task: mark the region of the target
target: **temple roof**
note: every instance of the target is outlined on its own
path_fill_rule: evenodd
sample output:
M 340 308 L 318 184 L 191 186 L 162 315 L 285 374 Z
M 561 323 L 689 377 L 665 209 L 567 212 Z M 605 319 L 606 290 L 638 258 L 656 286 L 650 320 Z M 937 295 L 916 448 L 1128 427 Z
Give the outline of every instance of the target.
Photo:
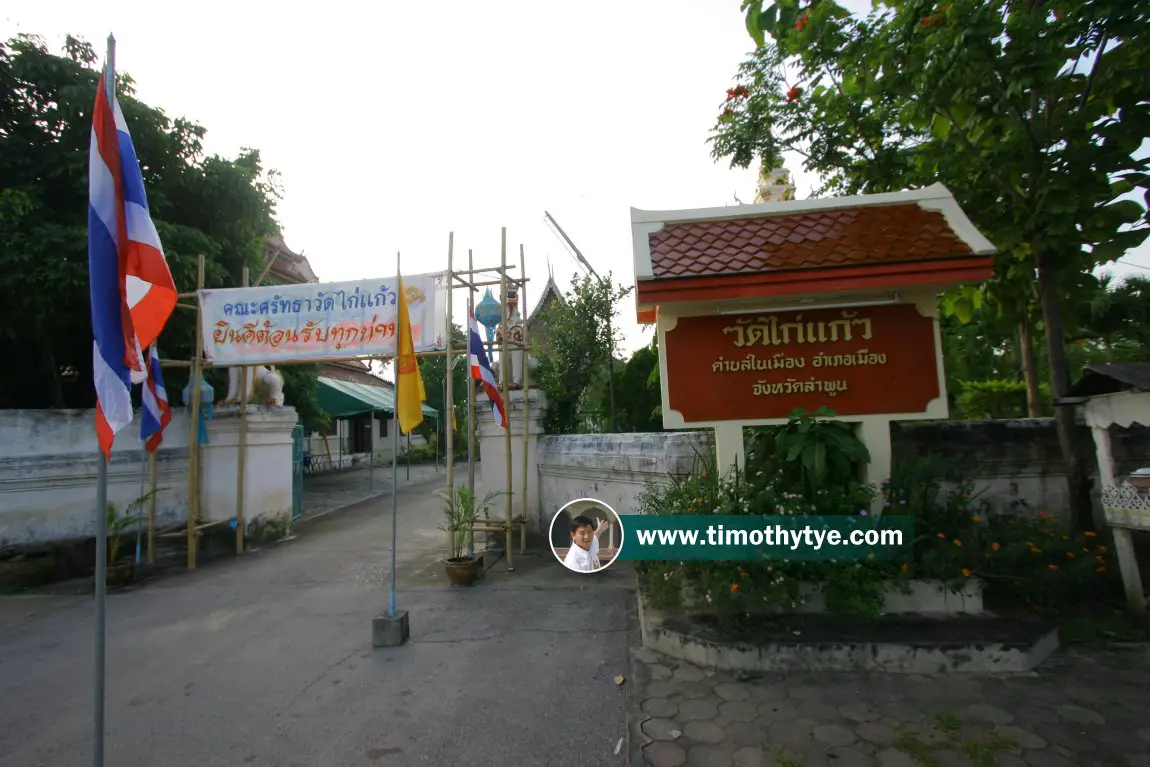
M 808 293 L 845 292 L 861 288 L 896 287 L 918 284 L 953 284 L 990 278 L 995 247 L 976 229 L 944 186 L 938 184 L 916 191 L 678 211 L 632 211 L 637 303 L 641 322 L 650 321 L 659 303 L 696 302 L 737 295 L 741 298 Z

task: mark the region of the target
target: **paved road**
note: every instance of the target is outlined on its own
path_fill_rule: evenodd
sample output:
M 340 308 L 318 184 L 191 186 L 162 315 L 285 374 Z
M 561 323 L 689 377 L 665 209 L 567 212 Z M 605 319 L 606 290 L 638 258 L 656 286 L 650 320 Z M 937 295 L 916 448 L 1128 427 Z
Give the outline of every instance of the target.
M 186 575 L 168 577 L 135 591 L 111 595 L 108 602 L 107 766 L 112 767 L 244 765 L 267 767 L 493 764 L 574 766 L 623 764 L 626 749 L 614 754 L 624 731 L 625 688 L 616 687 L 611 677 L 625 669 L 632 636 L 632 582 L 621 569 L 592 578 L 565 571 L 550 555 L 522 557 L 514 574 L 500 561 L 477 588 L 449 589 L 438 562 L 443 543 L 431 482 L 400 489 L 399 527 L 407 547 L 399 554 L 400 607 L 411 611 L 412 639 L 405 647 L 372 650 L 369 623 L 388 603 L 390 500 L 379 500 L 302 525 L 296 540 Z M 84 767 L 91 764 L 92 606 L 90 598 L 0 598 L 0 706 L 0 765 Z

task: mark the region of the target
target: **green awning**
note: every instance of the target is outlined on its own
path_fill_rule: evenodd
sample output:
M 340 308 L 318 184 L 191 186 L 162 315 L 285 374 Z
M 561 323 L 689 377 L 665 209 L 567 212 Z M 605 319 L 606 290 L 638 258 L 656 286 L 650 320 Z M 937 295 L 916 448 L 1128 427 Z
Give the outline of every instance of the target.
M 318 403 L 323 410 L 335 418 L 346 418 L 364 413 L 381 411 L 392 415 L 395 409 L 394 390 L 321 376 L 318 378 L 317 395 Z M 421 407 L 425 416 L 438 417 L 438 412 L 425 404 Z

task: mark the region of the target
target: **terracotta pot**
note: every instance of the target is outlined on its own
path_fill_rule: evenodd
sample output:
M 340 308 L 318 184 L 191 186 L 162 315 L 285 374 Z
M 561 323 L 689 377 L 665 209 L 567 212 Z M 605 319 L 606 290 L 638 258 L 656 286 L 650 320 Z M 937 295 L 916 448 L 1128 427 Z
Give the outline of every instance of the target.
M 477 560 L 470 557 L 459 557 L 446 559 L 445 571 L 452 586 L 473 586 L 478 577 L 479 573 Z

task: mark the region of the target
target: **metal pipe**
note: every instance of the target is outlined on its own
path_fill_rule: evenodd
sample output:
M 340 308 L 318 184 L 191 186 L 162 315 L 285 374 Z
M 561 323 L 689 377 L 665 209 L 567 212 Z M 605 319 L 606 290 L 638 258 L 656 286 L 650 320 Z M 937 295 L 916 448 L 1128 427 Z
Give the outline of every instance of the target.
M 523 319 L 521 346 L 522 363 L 522 374 L 521 389 L 523 396 L 523 419 L 522 490 L 521 507 L 524 520 L 528 519 L 528 461 L 530 405 L 529 401 L 528 330 L 526 318 L 527 314 L 527 301 L 525 289 L 526 280 L 522 279 L 520 290 L 520 303 Z M 520 244 L 520 258 L 521 276 L 526 277 L 524 245 Z M 526 527 L 521 531 L 520 540 L 520 551 L 521 555 L 525 553 Z
M 474 444 L 475 440 L 475 419 L 474 398 L 475 388 L 469 361 L 465 373 L 467 399 L 466 404 L 467 428 L 468 486 L 469 497 L 475 498 L 475 472 L 476 468 Z M 470 346 L 470 320 L 474 310 L 474 297 L 475 289 L 469 287 L 467 300 L 468 320 L 468 337 Z M 474 540 L 474 523 L 469 532 L 469 552 L 473 560 L 475 555 Z M 468 265 L 469 273 L 473 272 L 473 251 L 469 249 L 468 254 Z M 468 353 L 468 361 L 470 359 L 470 347 Z

